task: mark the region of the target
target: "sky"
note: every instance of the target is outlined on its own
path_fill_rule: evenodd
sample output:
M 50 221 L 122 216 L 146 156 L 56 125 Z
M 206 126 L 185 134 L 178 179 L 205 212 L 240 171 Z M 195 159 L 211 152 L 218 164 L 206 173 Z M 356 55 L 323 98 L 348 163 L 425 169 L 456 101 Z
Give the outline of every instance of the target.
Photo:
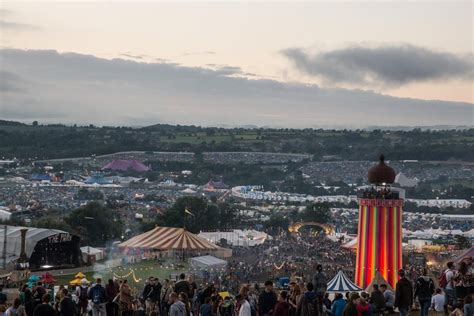
M 474 125 L 473 1 L 412 1 L 250 2 L 229 1 L 225 2 L 87 1 L 20 1 L 0 1 L 0 118 L 24 121 L 38 120 L 51 123 L 91 123 L 101 125 L 143 125 L 159 123 L 231 126 L 247 125 L 289 127 L 362 127 L 370 125 L 403 126 L 448 125 Z

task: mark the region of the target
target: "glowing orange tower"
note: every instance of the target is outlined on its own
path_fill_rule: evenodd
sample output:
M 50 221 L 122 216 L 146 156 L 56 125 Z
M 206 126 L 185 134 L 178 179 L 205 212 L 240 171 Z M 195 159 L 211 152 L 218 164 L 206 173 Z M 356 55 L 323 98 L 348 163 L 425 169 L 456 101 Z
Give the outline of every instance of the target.
M 402 209 L 404 201 L 404 190 L 391 187 L 395 179 L 395 173 L 393 169 L 384 163 L 384 155 L 381 155 L 379 164 L 371 168 L 368 173 L 368 180 L 371 185 L 360 188 L 358 195 L 359 212 L 358 233 L 358 242 L 355 277 L 355 283 L 365 289 L 371 282 L 378 271 L 393 288 L 398 280 L 398 270 L 402 268 Z

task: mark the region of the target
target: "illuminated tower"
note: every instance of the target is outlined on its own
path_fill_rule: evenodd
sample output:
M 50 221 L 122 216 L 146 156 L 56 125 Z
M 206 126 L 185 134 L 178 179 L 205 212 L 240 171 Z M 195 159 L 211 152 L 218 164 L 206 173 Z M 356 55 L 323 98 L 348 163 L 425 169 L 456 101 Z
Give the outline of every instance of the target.
M 368 170 L 368 180 L 371 185 L 360 188 L 358 192 L 359 215 L 358 230 L 358 242 L 355 277 L 355 284 L 366 289 L 378 271 L 393 288 L 398 280 L 398 270 L 402 268 L 402 210 L 405 194 L 404 190 L 391 187 L 395 179 L 395 173 L 393 169 L 385 164 L 383 155 L 381 154 L 379 164 Z

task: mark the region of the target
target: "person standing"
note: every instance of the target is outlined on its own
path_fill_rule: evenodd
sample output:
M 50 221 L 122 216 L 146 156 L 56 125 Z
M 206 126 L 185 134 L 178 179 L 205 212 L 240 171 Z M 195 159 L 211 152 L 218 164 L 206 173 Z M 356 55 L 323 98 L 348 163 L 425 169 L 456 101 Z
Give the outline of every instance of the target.
M 236 298 L 237 303 L 240 307 L 238 312 L 238 316 L 251 316 L 251 309 L 250 304 L 242 294 L 238 294 Z
M 151 277 L 148 283 L 145 287 L 143 293 L 143 298 L 145 301 L 146 313 L 147 315 L 151 314 L 152 311 L 157 311 L 159 308 L 159 303 L 161 296 L 161 291 L 162 287 L 158 280 L 158 279 Z
M 170 306 L 169 311 L 169 316 L 187 316 L 186 313 L 186 308 L 184 303 L 178 299 L 178 294 L 174 292 L 170 293 L 169 302 Z
M 399 308 L 400 316 L 408 316 L 408 314 L 410 307 L 413 303 L 413 288 L 411 283 L 406 277 L 405 272 L 402 268 L 398 273 L 400 278 L 396 285 L 395 302 L 394 306 Z
M 88 288 L 89 290 L 87 283 L 88 283 L 87 279 L 83 278 L 81 281 L 81 285 L 76 289 L 76 296 L 78 299 L 78 303 L 79 315 L 82 316 L 87 316 L 88 314 L 87 307 L 88 309 Z
M 279 293 L 278 300 L 277 304 L 276 304 L 274 309 L 273 316 L 289 316 L 289 312 L 290 306 L 288 302 L 287 301 L 288 297 L 288 293 L 285 291 L 283 291 Z
M 393 310 L 395 302 L 395 295 L 391 289 L 388 289 L 387 284 L 381 284 L 380 287 L 380 289 L 383 294 L 385 301 L 385 306 L 389 311 Z
M 273 314 L 273 311 L 275 306 L 277 302 L 277 296 L 273 289 L 273 282 L 269 280 L 265 282 L 265 290 L 260 294 L 258 302 L 259 310 L 259 316 L 268 316 Z
M 186 275 L 183 273 L 181 273 L 179 277 L 179 281 L 175 283 L 174 292 L 178 294 L 181 293 L 185 293 L 187 297 L 189 297 L 191 290 L 189 282 L 186 279 Z
M 76 308 L 74 303 L 67 289 L 63 288 L 61 291 L 62 293 L 61 297 L 62 297 L 61 301 L 59 303 L 59 315 L 62 316 L 68 316 L 75 315 L 76 311 Z
M 42 299 L 42 303 L 36 306 L 34 311 L 33 316 L 56 316 L 56 312 L 52 306 L 50 304 L 51 298 L 50 294 L 45 294 Z
M 454 288 L 454 281 L 453 281 L 455 273 L 454 267 L 454 263 L 452 262 L 448 262 L 447 265 L 447 269 L 441 273 L 440 287 L 443 288 L 445 296 L 445 303 L 444 308 L 445 314 L 448 314 L 448 307 L 450 306 L 454 306 L 456 303 Z
M 420 305 L 420 316 L 428 316 L 429 310 L 431 304 L 432 296 L 435 291 L 435 286 L 433 280 L 428 276 L 428 272 L 425 267 L 422 274 L 417 280 L 415 284 L 415 288 L 414 299 L 418 298 Z
M 118 305 L 115 303 L 114 299 L 116 298 L 118 293 L 116 285 L 112 279 L 109 279 L 105 289 L 106 291 L 107 298 L 106 309 L 107 316 L 118 316 Z
M 97 278 L 96 280 L 96 284 L 91 288 L 90 288 L 88 297 L 92 302 L 92 312 L 93 316 L 106 316 L 106 309 L 107 295 L 105 290 L 101 283 L 102 282 L 101 278 Z
M 296 312 L 296 316 L 320 316 L 319 300 L 316 293 L 314 291 L 314 287 L 312 283 L 308 283 L 306 286 L 307 290 L 302 296 L 298 304 Z
M 323 299 L 325 294 L 327 290 L 327 284 L 328 282 L 326 274 L 323 272 L 323 268 L 321 264 L 318 264 L 316 269 L 317 271 L 315 275 L 313 276 L 313 280 L 314 290 L 318 297 L 319 302 L 320 313 L 322 313 L 323 309 Z
M 133 303 L 131 289 L 129 285 L 128 286 L 128 282 L 125 278 L 122 283 L 120 287 L 119 294 L 120 292 L 120 303 L 122 312 L 122 316 L 129 316 L 133 315 Z
M 346 301 L 344 299 L 342 294 L 340 293 L 336 293 L 335 298 L 332 304 L 331 313 L 332 316 L 343 316 L 343 313 L 346 305 Z
M 380 313 L 384 311 L 386 307 L 385 298 L 383 294 L 379 289 L 379 286 L 376 284 L 374 284 L 372 293 L 371 293 L 369 302 L 370 302 L 372 310 L 376 312 L 376 313 Z
M 343 313 L 343 316 L 358 316 L 357 305 L 359 305 L 361 298 L 359 294 L 357 293 L 354 293 L 350 294 L 348 303 L 347 303 Z
M 171 283 L 168 279 L 165 279 L 163 287 L 163 291 L 161 301 L 161 315 L 167 315 L 170 307 L 169 302 L 170 294 L 173 293 L 173 287 Z
M 469 294 L 472 278 L 473 277 L 466 262 L 462 261 L 459 266 L 459 268 L 453 279 L 455 287 L 455 295 L 457 302 L 463 305 L 465 297 Z

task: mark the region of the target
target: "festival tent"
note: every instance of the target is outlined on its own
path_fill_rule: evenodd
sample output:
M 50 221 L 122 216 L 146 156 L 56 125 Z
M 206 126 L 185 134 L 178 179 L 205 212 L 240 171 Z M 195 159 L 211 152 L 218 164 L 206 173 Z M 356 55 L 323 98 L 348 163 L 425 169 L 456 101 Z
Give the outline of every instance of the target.
M 191 258 L 190 257 L 189 261 L 191 268 L 198 269 L 209 269 L 220 270 L 225 269 L 227 265 L 227 261 L 217 258 L 213 256 L 207 255 L 208 256 L 203 256 Z
M 69 282 L 70 285 L 81 285 L 83 279 L 85 279 L 89 284 L 89 281 L 87 280 L 85 275 L 81 272 L 80 272 L 76 274 L 74 279 Z
M 222 239 L 226 240 L 227 244 L 234 246 L 247 246 L 251 247 L 263 244 L 266 240 L 270 240 L 273 238 L 266 233 L 254 230 L 239 230 L 235 229 L 237 230 L 226 231 L 204 232 L 200 232 L 198 236 L 203 238 L 211 242 L 216 243 L 220 242 Z
M 362 291 L 362 289 L 355 284 L 346 276 L 342 270 L 340 270 L 337 274 L 327 285 L 327 291 L 330 292 L 355 292 Z
M 54 279 L 53 275 L 47 272 L 46 271 L 43 275 L 42 273 L 40 280 L 39 278 L 39 282 L 40 282 L 48 284 L 52 284 L 56 283 L 56 279 Z
M 462 261 L 467 258 L 474 257 L 474 246 L 467 250 L 455 259 L 455 262 L 458 263 Z
M 370 284 L 368 286 L 366 290 L 366 292 L 371 293 L 373 290 L 373 285 L 375 285 L 375 284 L 379 286 L 383 284 L 384 284 L 388 287 L 386 288 L 393 291 L 393 289 L 390 285 L 378 271 L 377 271 L 375 276 L 372 280 Z
M 104 251 L 90 246 L 83 246 L 85 247 L 81 247 L 82 258 L 84 262 L 97 261 L 104 259 Z
M 140 235 L 135 236 L 119 245 L 120 248 L 129 249 L 150 249 L 163 251 L 164 250 L 191 250 L 214 251 L 221 249 L 222 248 L 200 237 L 191 233 L 183 228 L 163 227 L 158 226 L 153 229 Z
M 114 160 L 108 164 L 103 167 L 102 170 L 122 171 L 133 170 L 139 172 L 143 172 L 148 171 L 151 169 L 150 168 L 146 166 L 141 162 L 137 160 Z
M 358 243 L 358 239 L 356 238 L 353 239 L 346 243 L 341 246 L 344 248 L 353 250 L 357 250 Z

